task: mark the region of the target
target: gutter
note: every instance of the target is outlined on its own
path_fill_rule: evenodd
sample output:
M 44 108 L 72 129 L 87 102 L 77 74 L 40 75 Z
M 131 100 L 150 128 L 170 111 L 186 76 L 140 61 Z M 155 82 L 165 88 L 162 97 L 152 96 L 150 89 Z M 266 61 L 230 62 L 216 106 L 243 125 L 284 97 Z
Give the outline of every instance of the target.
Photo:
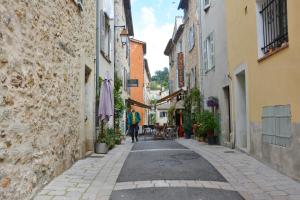
M 95 101 L 97 104 L 97 93 L 101 92 L 100 91 L 99 84 L 99 78 L 100 60 L 100 0 L 96 0 L 96 82 L 96 90 Z M 96 142 L 97 132 L 97 126 L 96 126 L 98 118 L 98 113 L 96 109 L 97 107 L 96 103 L 95 106 L 95 130 L 94 139 L 94 143 Z

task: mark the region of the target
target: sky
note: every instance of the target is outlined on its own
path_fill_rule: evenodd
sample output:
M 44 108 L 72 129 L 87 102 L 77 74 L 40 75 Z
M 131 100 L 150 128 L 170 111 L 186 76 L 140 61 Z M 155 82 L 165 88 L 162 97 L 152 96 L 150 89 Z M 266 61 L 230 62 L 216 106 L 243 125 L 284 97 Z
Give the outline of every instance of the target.
M 147 53 L 145 57 L 147 58 L 150 70 L 152 76 L 157 71 L 169 66 L 169 61 L 168 57 L 163 54 L 165 48 L 168 42 L 172 35 L 175 21 L 175 16 L 182 15 L 182 11 L 177 9 L 180 0 L 131 0 L 132 15 L 133 19 L 134 33 L 134 38 L 143 41 L 147 43 Z

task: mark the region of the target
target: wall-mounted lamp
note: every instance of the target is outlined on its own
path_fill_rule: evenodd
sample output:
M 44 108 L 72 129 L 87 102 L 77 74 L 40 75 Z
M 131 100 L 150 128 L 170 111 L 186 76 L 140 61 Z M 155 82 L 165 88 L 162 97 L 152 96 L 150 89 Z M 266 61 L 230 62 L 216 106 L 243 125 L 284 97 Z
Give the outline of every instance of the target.
M 127 39 L 129 35 L 128 30 L 124 28 L 120 34 L 122 45 L 126 45 L 127 43 Z
M 127 39 L 129 36 L 128 30 L 127 30 L 125 25 L 121 26 L 113 26 L 116 28 L 123 28 L 122 32 L 120 34 L 122 45 L 126 45 L 127 43 Z

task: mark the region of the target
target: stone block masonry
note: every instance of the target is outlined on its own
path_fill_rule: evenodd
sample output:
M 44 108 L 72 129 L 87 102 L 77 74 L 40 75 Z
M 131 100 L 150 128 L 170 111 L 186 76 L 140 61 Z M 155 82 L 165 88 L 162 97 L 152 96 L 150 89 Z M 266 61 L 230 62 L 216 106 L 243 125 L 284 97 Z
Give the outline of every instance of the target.
M 85 151 L 83 136 L 84 122 L 83 93 L 85 64 L 94 69 L 96 25 L 95 1 L 85 1 L 82 12 L 72 0 L 1 0 L 0 7 L 0 199 L 29 199 L 45 184 L 71 166 L 77 159 L 81 158 Z

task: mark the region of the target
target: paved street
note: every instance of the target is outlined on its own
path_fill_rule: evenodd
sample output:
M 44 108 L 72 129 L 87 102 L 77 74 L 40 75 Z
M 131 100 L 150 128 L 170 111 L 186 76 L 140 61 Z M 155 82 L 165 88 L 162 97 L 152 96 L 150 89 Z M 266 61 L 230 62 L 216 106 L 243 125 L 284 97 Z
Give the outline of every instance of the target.
M 41 191 L 35 199 L 48 199 L 55 200 L 59 199 L 74 200 L 142 200 L 140 199 L 151 200 L 159 199 L 162 200 L 219 200 L 237 200 L 241 199 L 252 200 L 252 199 L 263 200 L 273 199 L 277 200 L 281 199 L 300 200 L 300 184 L 268 167 L 243 153 L 220 146 L 209 146 L 193 140 L 181 139 L 177 141 L 141 141 L 133 145 L 129 142 L 123 145 L 117 147 L 104 156 L 93 155 L 83 160 L 78 161 L 73 167 L 60 176 L 55 179 Z

